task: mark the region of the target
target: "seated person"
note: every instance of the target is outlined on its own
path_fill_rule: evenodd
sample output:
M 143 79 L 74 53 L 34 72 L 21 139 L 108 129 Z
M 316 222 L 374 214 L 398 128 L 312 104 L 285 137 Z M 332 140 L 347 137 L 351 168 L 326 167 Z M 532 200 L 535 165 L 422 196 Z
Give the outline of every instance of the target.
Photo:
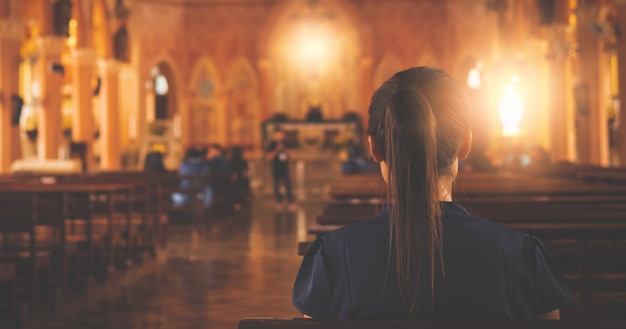
M 209 184 L 213 187 L 213 192 L 217 195 L 224 197 L 227 195 L 230 187 L 229 173 L 230 173 L 229 165 L 224 156 L 224 151 L 219 144 L 211 144 L 208 149 L 206 157 L 206 161 L 211 171 L 209 180 Z
M 348 147 L 347 152 L 348 159 L 342 163 L 342 173 L 346 174 L 359 173 L 367 173 L 371 172 L 371 168 L 369 163 L 363 158 L 360 146 L 353 141 L 352 140 Z
M 205 208 L 209 208 L 211 206 L 213 197 L 213 191 L 211 187 L 207 185 L 207 181 L 210 171 L 210 167 L 208 163 L 205 159 L 206 150 L 195 148 L 190 148 L 187 152 L 178 172 L 181 177 L 179 188 L 183 190 L 189 190 L 204 189 L 203 197 L 204 199 Z M 192 196 L 184 192 L 175 192 L 172 196 L 172 200 L 176 206 L 181 206 L 191 202 L 191 198 Z
M 155 152 L 150 152 L 146 154 L 144 165 L 144 172 L 149 173 L 163 173 L 168 172 L 164 165 L 163 156 L 161 152 L 153 151 Z
M 388 208 L 370 220 L 346 226 L 319 239 L 310 246 L 304 258 L 295 282 L 292 301 L 295 307 L 306 315 L 317 318 L 410 319 L 422 318 L 439 319 L 507 319 L 560 318 L 559 309 L 567 302 L 570 291 L 558 264 L 537 238 L 472 215 L 459 204 L 452 202 L 452 183 L 457 174 L 458 162 L 468 156 L 471 145 L 469 114 L 459 85 L 440 69 L 418 67 L 397 73 L 374 93 L 369 110 L 368 140 L 372 157 L 379 163 L 382 175 L 387 184 Z

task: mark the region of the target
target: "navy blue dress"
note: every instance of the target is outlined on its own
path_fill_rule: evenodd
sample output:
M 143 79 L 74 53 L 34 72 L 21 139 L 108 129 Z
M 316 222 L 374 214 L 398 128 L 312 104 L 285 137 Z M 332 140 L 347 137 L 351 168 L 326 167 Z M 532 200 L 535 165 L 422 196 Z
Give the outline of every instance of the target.
M 569 298 L 569 288 L 557 262 L 545 249 L 537 238 L 474 216 L 458 204 L 451 202 L 442 202 L 444 276 L 437 275 L 435 283 L 435 300 L 431 318 L 440 319 L 530 319 L 563 306 Z M 388 214 L 385 210 L 376 217 L 367 221 L 350 225 L 328 234 L 314 242 L 309 248 L 300 268 L 293 290 L 293 305 L 301 312 L 315 318 L 408 319 L 408 313 L 401 300 L 398 287 L 394 251 L 389 258 L 389 225 Z

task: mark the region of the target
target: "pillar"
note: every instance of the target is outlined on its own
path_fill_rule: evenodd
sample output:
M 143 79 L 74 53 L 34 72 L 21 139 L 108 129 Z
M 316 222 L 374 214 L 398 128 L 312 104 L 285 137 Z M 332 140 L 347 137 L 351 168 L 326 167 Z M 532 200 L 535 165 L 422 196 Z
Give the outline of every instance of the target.
M 619 127 L 618 152 L 620 166 L 626 166 L 626 36 L 623 35 L 618 38 L 617 43 L 618 65 L 619 104 L 620 102 L 618 117 L 620 122 Z M 618 13 L 618 25 L 623 27 L 626 26 L 626 1 L 622 1 L 616 4 L 616 8 Z
M 0 125 L 0 173 L 5 173 L 9 171 L 11 163 L 21 157 L 20 150 L 19 127 L 12 124 L 13 109 L 11 95 L 19 93 L 19 74 L 20 48 L 22 37 L 22 26 L 19 21 L 10 19 L 0 20 Z
M 365 121 L 368 116 L 368 109 L 371 97 L 373 93 L 372 87 L 373 85 L 372 78 L 373 80 L 373 61 L 371 57 L 365 57 L 361 59 L 361 64 L 362 78 L 360 91 L 361 95 L 360 104 L 362 117 Z
M 566 90 L 566 69 L 564 60 L 558 59 L 551 63 L 548 70 L 551 82 L 549 97 L 549 116 L 550 136 L 549 134 L 551 156 L 554 162 L 563 161 L 567 161 L 568 157 L 567 153 L 568 149 L 567 144 L 568 138 L 567 133 L 568 117 L 567 113 L 566 100 L 567 95 Z
M 601 48 L 601 44 L 598 37 L 588 25 L 582 23 L 577 26 L 577 34 L 579 54 L 579 84 L 576 90 L 576 112 L 578 156 L 579 163 L 602 165 L 608 163 L 608 139 L 606 110 L 602 103 L 599 65 Z M 596 4 L 592 4 L 587 15 L 596 18 L 599 8 Z M 584 16 L 581 21 L 585 22 Z
M 61 85 L 64 72 L 61 69 L 61 57 L 64 41 L 62 38 L 51 36 L 45 36 L 38 39 L 38 57 L 33 69 L 33 84 L 38 87 L 33 86 L 33 105 L 39 109 L 39 118 L 38 155 L 41 160 L 52 159 L 57 159 L 59 150 L 63 140 L 62 131 L 62 121 L 61 104 L 62 98 L 61 89 Z M 52 68 L 55 65 L 59 66 L 56 70 Z
M 95 52 L 92 48 L 76 49 L 72 54 L 73 92 L 74 106 L 73 110 L 72 131 L 72 140 L 75 142 L 81 142 L 86 143 L 87 147 L 86 160 L 87 169 L 93 168 L 93 149 L 94 133 L 93 100 L 94 87 L 93 83 L 96 60 Z
M 274 113 L 273 105 L 271 102 L 272 96 L 274 93 L 270 85 L 270 61 L 267 59 L 262 59 L 258 61 L 259 75 L 260 79 L 261 113 L 261 121 L 266 120 Z
M 98 62 L 101 80 L 100 101 L 101 101 L 100 116 L 100 147 L 101 149 L 100 170 L 119 170 L 121 166 L 121 156 L 119 138 L 119 128 L 118 124 L 119 118 L 118 108 L 119 104 L 118 90 L 119 64 L 113 60 L 102 60 Z
M 358 112 L 360 112 L 361 120 L 362 127 L 364 127 L 361 138 L 362 146 L 366 150 L 369 148 L 367 140 L 367 131 L 369 114 L 368 113 L 370 102 L 373 92 L 373 61 L 371 57 L 365 57 L 361 59 L 361 70 L 362 72 L 360 90 L 360 96 L 359 103 L 360 108 Z

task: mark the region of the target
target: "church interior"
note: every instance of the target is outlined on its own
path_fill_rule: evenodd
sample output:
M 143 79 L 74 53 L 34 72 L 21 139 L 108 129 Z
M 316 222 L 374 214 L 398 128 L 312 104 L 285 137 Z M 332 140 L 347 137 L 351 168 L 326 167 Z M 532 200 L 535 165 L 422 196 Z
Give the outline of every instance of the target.
M 336 229 L 371 218 L 385 206 L 385 184 L 367 146 L 368 110 L 373 92 L 398 71 L 417 66 L 441 67 L 457 82 L 468 100 L 473 142 L 469 158 L 460 162 L 452 196 L 474 214 L 538 237 L 560 262 L 572 291 L 569 302 L 560 310 L 566 328 L 576 328 L 578 321 L 600 321 L 609 328 L 626 328 L 626 126 L 621 123 L 626 111 L 626 44 L 620 28 L 626 25 L 626 2 L 617 0 L 0 0 L 0 328 L 237 328 L 299 328 L 297 323 L 266 320 L 303 317 L 291 304 L 293 283 L 309 243 Z M 271 156 L 277 139 L 287 147 L 285 186 L 279 186 Z M 433 328 L 461 328 L 450 323 Z

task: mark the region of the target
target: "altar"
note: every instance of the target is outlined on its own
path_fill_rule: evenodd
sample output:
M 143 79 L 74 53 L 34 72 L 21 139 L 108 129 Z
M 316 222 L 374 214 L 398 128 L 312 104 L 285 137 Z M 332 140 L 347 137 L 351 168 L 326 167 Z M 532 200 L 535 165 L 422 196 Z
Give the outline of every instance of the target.
M 355 146 L 359 147 L 363 145 L 363 129 L 360 121 L 332 120 L 318 122 L 294 121 L 276 122 L 278 121 L 268 121 L 262 124 L 262 134 L 264 146 L 268 144 L 271 140 L 273 132 L 280 130 L 284 132 L 285 136 L 285 143 L 291 150 L 292 158 L 306 160 L 310 159 L 335 158 L 350 147 Z

